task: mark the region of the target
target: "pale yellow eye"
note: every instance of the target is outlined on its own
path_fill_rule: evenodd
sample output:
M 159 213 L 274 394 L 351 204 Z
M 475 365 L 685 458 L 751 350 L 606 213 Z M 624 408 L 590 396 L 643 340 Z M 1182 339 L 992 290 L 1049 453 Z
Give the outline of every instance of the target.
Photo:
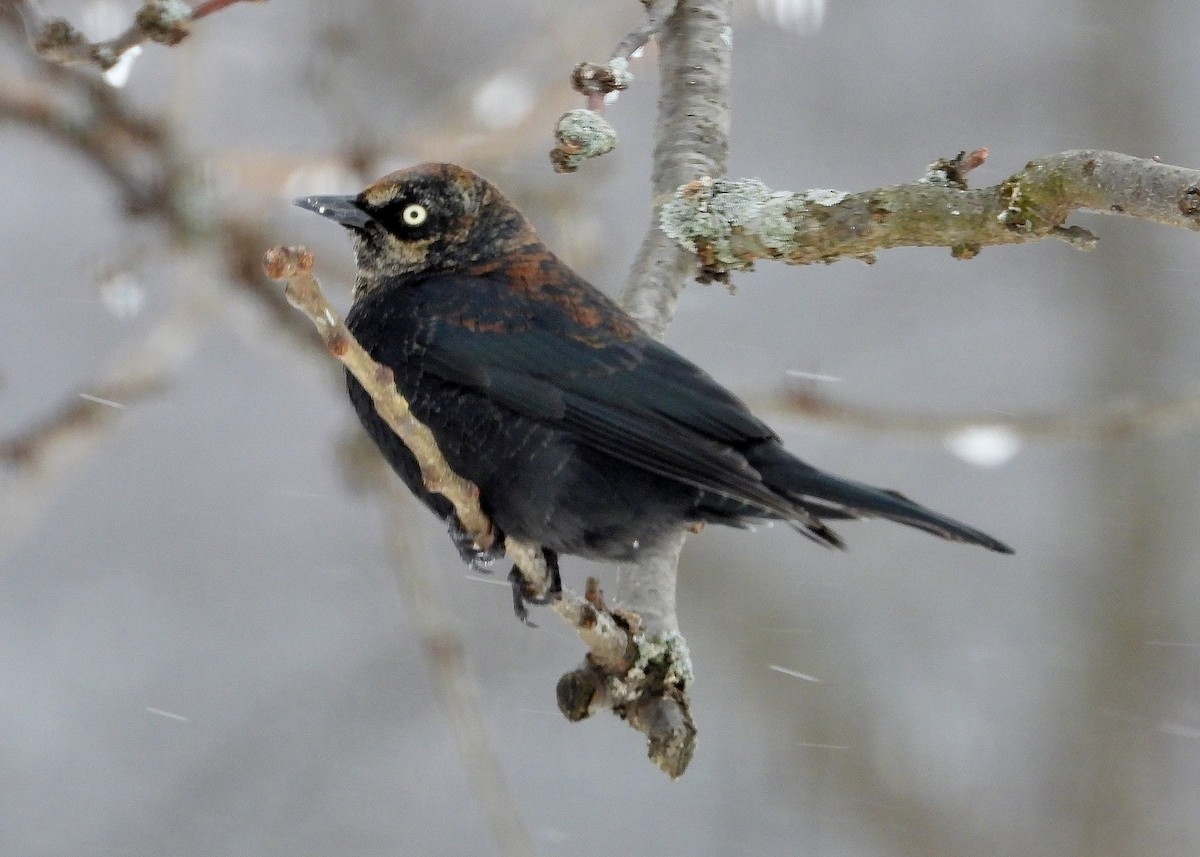
M 428 216 L 427 210 L 422 204 L 413 203 L 408 205 L 403 209 L 402 218 L 404 224 L 411 227 L 416 227 L 422 225 L 426 220 Z

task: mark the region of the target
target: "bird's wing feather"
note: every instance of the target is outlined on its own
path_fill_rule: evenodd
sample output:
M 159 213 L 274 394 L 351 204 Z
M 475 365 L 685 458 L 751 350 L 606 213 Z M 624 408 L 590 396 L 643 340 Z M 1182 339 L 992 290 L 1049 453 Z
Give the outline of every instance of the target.
M 469 314 L 470 324 L 440 312 L 422 337 L 424 370 L 472 389 L 524 415 L 551 422 L 587 446 L 656 473 L 793 518 L 796 506 L 763 485 L 759 474 L 735 448 L 776 437 L 769 428 L 750 413 L 743 404 L 692 363 L 637 331 L 622 339 L 600 325 L 581 332 L 550 305 L 542 304 L 521 323 L 499 324 L 498 320 Z M 467 278 L 454 289 L 462 299 L 483 287 L 479 280 Z M 617 310 L 602 297 L 595 306 L 601 311 Z M 494 298 L 484 304 L 491 309 L 498 305 Z

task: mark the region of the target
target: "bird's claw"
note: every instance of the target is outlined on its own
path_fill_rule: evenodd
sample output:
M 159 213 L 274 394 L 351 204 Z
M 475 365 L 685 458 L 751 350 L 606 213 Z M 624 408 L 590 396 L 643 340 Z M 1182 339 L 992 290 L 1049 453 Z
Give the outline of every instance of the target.
M 541 606 L 555 602 L 561 594 L 562 588 L 557 553 L 543 547 L 543 554 L 549 576 L 546 588 L 541 592 L 536 591 L 515 564 L 508 575 L 508 580 L 512 587 L 514 613 L 520 621 L 531 627 L 538 627 L 529 618 L 528 604 Z
M 452 514 L 447 518 L 449 535 L 461 558 L 475 572 L 490 574 L 494 563 L 504 556 L 504 535 L 498 532 L 497 537 L 489 549 L 481 549 L 476 546 L 474 537 L 465 530 L 456 515 Z

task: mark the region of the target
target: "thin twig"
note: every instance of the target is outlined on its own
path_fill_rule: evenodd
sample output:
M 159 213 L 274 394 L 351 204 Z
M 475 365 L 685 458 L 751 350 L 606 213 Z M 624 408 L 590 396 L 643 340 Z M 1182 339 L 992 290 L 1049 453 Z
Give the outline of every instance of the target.
M 676 8 L 679 0 L 641 0 L 646 9 L 646 20 L 642 25 L 629 33 L 619 41 L 611 56 L 613 60 L 628 60 L 662 30 L 664 23 Z
M 263 265 L 268 277 L 277 281 L 286 280 L 285 292 L 289 302 L 306 314 L 315 326 L 330 353 L 339 360 L 372 397 L 377 411 L 410 449 L 421 465 L 422 476 L 427 488 L 443 495 L 451 502 L 464 529 L 474 538 L 476 549 L 487 550 L 493 545 L 496 537 L 494 527 L 479 507 L 477 486 L 454 473 L 444 458 L 431 431 L 412 414 L 406 401 L 396 391 L 394 376 L 390 369 L 375 362 L 352 335 L 337 312 L 325 297 L 312 271 L 313 255 L 303 247 L 278 247 L 267 251 Z
M 609 96 L 627 89 L 634 79 L 628 67 L 631 57 L 661 31 L 664 23 L 676 7 L 678 0 L 642 0 L 647 10 L 643 24 L 623 37 L 606 63 L 580 62 L 572 71 L 570 79 L 573 89 L 586 96 L 586 107 L 566 113 L 556 123 L 554 133 L 556 144 L 549 154 L 555 172 L 566 173 L 574 172 L 585 160 L 605 154 L 614 148 L 617 140 L 615 131 L 601 114 Z
M 154 42 L 169 46 L 177 45 L 189 35 L 192 22 L 239 2 L 263 2 L 263 0 L 208 0 L 192 7 L 182 0 L 147 0 L 136 13 L 133 22 L 121 33 L 110 39 L 97 42 L 88 41 L 76 27 L 63 18 L 47 18 L 33 0 L 12 0 L 24 23 L 30 44 L 42 59 L 64 66 L 91 65 L 104 70 L 110 69 L 130 50 L 147 42 Z
M 496 529 L 480 507 L 478 487 L 455 473 L 443 456 L 431 431 L 412 414 L 407 402 L 398 392 L 392 370 L 374 361 L 346 327 L 340 315 L 326 298 L 312 272 L 313 258 L 311 252 L 302 247 L 277 247 L 266 252 L 263 269 L 272 280 L 286 280 L 285 292 L 290 303 L 305 313 L 316 328 L 330 353 L 339 360 L 370 395 L 378 413 L 410 450 L 420 465 L 425 486 L 450 500 L 463 529 L 473 538 L 476 549 L 487 550 L 495 543 Z M 521 571 L 536 597 L 547 595 L 550 575 L 539 547 L 506 535 L 505 552 Z
M 241 2 L 265 2 L 265 0 L 204 0 L 194 6 L 191 16 L 192 20 L 199 20 L 209 15 Z
M 573 89 L 589 97 L 589 107 L 598 110 L 603 106 L 605 95 L 626 89 L 632 81 L 632 76 L 628 71 L 629 60 L 662 30 L 665 22 L 675 10 L 679 0 L 642 0 L 647 9 L 644 22 L 620 40 L 605 64 L 585 62 L 579 64 L 572 70 L 571 79 Z M 599 101 L 590 100 L 599 95 Z

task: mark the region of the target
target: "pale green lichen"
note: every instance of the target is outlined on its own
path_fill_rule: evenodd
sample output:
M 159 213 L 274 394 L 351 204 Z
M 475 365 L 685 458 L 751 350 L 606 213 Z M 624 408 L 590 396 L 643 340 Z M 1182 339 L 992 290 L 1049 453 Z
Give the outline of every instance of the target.
M 952 183 L 949 172 L 937 164 L 931 164 L 923 176 L 917 182 L 921 184 L 928 184 L 938 186 L 950 186 Z
M 614 89 L 622 90 L 628 88 L 632 83 L 634 78 L 632 74 L 629 70 L 629 64 L 628 60 L 620 57 L 614 57 L 608 64 L 609 69 L 611 69 Z
M 596 111 L 581 108 L 569 111 L 561 116 L 555 128 L 556 147 L 551 151 L 551 157 L 555 170 L 559 172 L 574 172 L 584 160 L 602 155 L 612 150 L 617 142 L 616 132 L 608 121 Z
M 755 179 L 736 181 L 706 179 L 680 187 L 660 211 L 659 224 L 664 233 L 688 250 L 702 254 L 706 263 L 730 270 L 751 267 L 744 254 L 736 253 L 733 245 L 735 234 L 751 234 L 761 246 L 771 251 L 781 252 L 790 245 L 797 228 L 796 221 L 803 213 L 807 202 L 825 205 L 834 204 L 845 196 L 832 191 L 816 191 L 812 200 L 786 192 L 773 192 L 763 183 Z
M 800 198 L 805 202 L 826 207 L 835 205 L 841 202 L 850 196 L 849 192 L 831 189 L 811 189 L 800 194 Z
M 689 651 L 684 637 L 677 632 L 669 631 L 653 635 L 635 635 L 633 640 L 638 652 L 638 659 L 622 677 L 610 676 L 608 680 L 608 694 L 611 699 L 620 703 L 633 702 L 646 691 L 648 674 L 659 676 L 663 686 L 682 688 L 689 686 L 695 678 Z
M 634 668 L 643 670 L 652 663 L 663 664 L 666 668 L 664 679 L 665 683 L 680 686 L 689 686 L 694 679 L 694 674 L 690 654 L 685 638 L 676 631 L 668 631 L 646 637 L 639 637 L 634 641 L 638 644 L 639 656 Z
M 659 226 L 665 234 L 693 253 L 698 249 L 697 240 L 714 241 L 726 231 L 719 217 L 711 210 L 714 182 L 710 179 L 702 179 L 677 189 L 670 200 L 662 206 L 659 215 Z
M 148 0 L 138 11 L 135 16 L 135 22 L 149 40 L 173 47 L 187 37 L 194 9 L 190 5 L 182 0 Z
M 1002 198 L 1006 203 L 1006 207 L 997 215 L 997 219 L 1006 226 L 1017 231 L 1032 232 L 1033 226 L 1030 220 L 1029 204 L 1025 197 L 1022 184 L 1019 179 L 1014 178 L 1002 185 Z
M 580 147 L 580 156 L 591 157 L 606 153 L 612 149 L 616 141 L 616 133 L 610 123 L 601 115 L 595 111 L 583 108 L 569 111 L 560 118 L 555 131 L 560 140 L 566 140 Z
M 805 198 L 798 198 L 787 192 L 775 192 L 765 203 L 756 224 L 755 231 L 760 243 L 765 247 L 778 253 L 782 253 L 793 244 L 795 239 L 797 215 L 803 212 L 803 206 L 797 203 Z M 831 202 L 817 202 L 821 205 L 834 204 Z

